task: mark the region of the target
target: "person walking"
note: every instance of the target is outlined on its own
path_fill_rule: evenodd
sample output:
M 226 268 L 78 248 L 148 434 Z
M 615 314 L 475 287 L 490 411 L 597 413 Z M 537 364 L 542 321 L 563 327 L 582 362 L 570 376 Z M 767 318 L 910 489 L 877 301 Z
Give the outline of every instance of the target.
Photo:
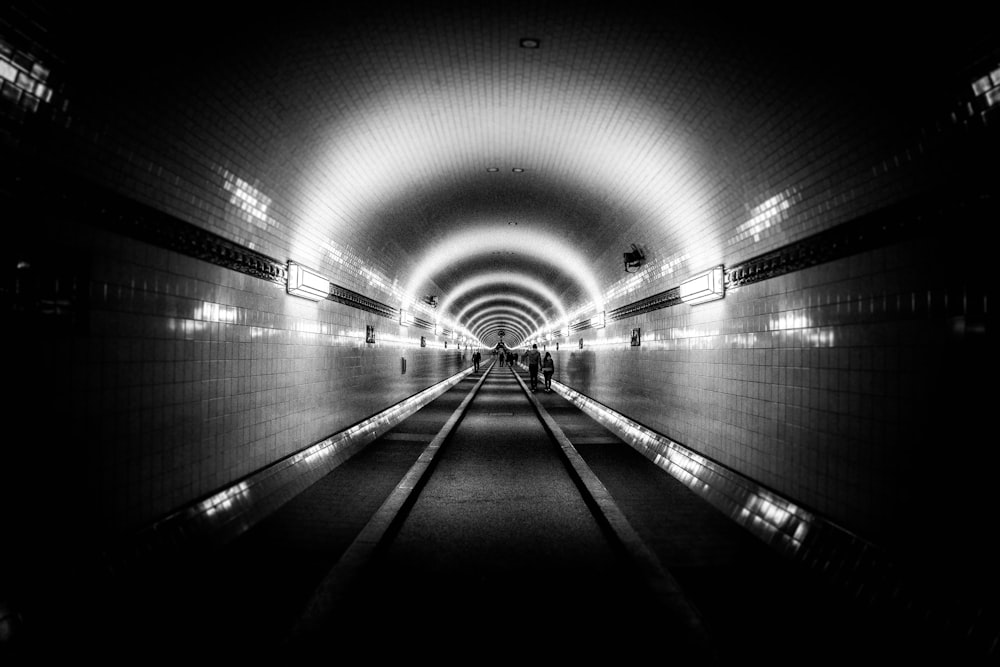
M 478 372 L 480 363 L 481 357 L 480 351 L 478 349 L 473 353 L 474 370 Z
M 551 389 L 551 379 L 554 372 L 554 361 L 550 353 L 546 352 L 541 364 L 541 369 L 543 374 L 545 391 L 550 393 Z
M 539 366 L 541 356 L 537 348 L 537 344 L 533 344 L 531 349 L 525 355 L 528 366 L 530 386 L 532 392 L 536 391 Z

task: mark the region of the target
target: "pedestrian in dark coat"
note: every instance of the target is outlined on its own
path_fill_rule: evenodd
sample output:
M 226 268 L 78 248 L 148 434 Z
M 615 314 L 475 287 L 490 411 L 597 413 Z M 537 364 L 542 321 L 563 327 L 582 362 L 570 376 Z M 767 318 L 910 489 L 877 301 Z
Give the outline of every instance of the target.
M 546 393 L 551 391 L 551 379 L 554 372 L 554 361 L 550 353 L 546 352 L 541 364 L 541 368 L 544 378 L 544 385 Z

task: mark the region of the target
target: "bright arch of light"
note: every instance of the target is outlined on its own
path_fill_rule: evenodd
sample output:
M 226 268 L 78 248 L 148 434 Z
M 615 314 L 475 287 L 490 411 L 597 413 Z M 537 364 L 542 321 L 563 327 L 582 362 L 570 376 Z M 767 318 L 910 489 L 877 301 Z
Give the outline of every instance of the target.
M 510 323 L 512 328 L 516 328 L 526 335 L 533 330 L 533 323 L 523 315 L 511 314 L 494 313 L 492 314 L 485 314 L 477 317 L 475 321 L 470 323 L 469 329 L 475 334 L 481 331 L 485 327 L 490 325 L 495 322 Z
M 456 322 L 462 322 L 468 311 L 481 306 L 486 303 L 498 301 L 513 302 L 521 305 L 528 309 L 536 312 L 543 323 L 547 319 L 543 310 L 536 304 L 530 300 L 519 295 L 514 295 L 508 294 L 501 297 L 491 295 L 483 296 L 468 303 L 454 318 Z
M 485 317 L 499 313 L 506 313 L 507 319 L 513 319 L 523 324 L 530 330 L 539 328 L 539 323 L 525 313 L 521 310 L 512 306 L 496 305 L 498 306 L 489 307 L 479 311 L 468 320 L 465 325 L 470 331 L 474 331 L 478 323 Z
M 458 284 L 440 301 L 438 310 L 443 318 L 453 301 L 472 290 L 492 285 L 516 285 L 539 294 L 549 301 L 558 312 L 560 321 L 568 324 L 568 315 L 559 297 L 543 282 L 527 274 L 504 272 L 490 272 L 474 276 Z
M 532 329 L 527 323 L 513 319 L 508 316 L 489 316 L 485 319 L 477 323 L 473 329 L 474 334 L 478 337 L 484 329 L 498 323 L 502 326 L 507 326 L 512 332 L 516 332 L 519 336 L 526 336 Z
M 525 340 L 527 335 L 527 330 L 518 324 L 505 320 L 493 320 L 484 324 L 477 330 L 476 339 L 480 340 L 484 338 L 487 332 L 499 329 L 504 330 L 509 334 L 509 344 L 516 344 L 510 341 L 518 341 Z
M 497 322 L 504 324 L 509 324 L 511 329 L 517 331 L 520 335 L 525 336 L 533 330 L 533 323 L 528 320 L 519 318 L 509 315 L 492 314 L 494 315 L 485 315 L 477 319 L 475 323 L 470 323 L 470 329 L 477 338 L 483 329 L 483 328 Z
M 481 332 L 480 340 L 485 340 L 492 336 L 499 338 L 498 331 L 507 328 L 507 323 L 502 322 L 488 323 Z M 505 345 L 512 347 L 520 345 L 524 338 L 515 336 L 512 340 L 505 341 Z
M 480 333 L 477 340 L 484 340 L 488 338 L 489 334 L 501 330 L 509 330 L 510 329 L 505 322 L 495 322 L 485 327 Z M 523 332 L 517 331 L 515 336 L 504 343 L 510 346 L 515 346 L 520 344 L 520 341 L 524 340 Z
M 571 77 L 555 76 L 541 64 L 525 70 L 494 59 L 492 48 L 466 50 L 466 57 L 428 63 L 425 57 L 408 57 L 365 60 L 365 76 L 350 79 L 350 108 L 308 128 L 296 157 L 300 165 L 286 201 L 294 203 L 288 217 L 297 221 L 290 238 L 291 257 L 323 270 L 335 265 L 337 251 L 352 250 L 357 230 L 387 202 L 411 195 L 431 173 L 445 182 L 460 182 L 472 167 L 483 169 L 482 155 L 503 166 L 520 163 L 527 154 L 540 164 L 560 165 L 561 177 L 568 185 L 646 213 L 653 224 L 670 228 L 676 253 L 691 256 L 694 268 L 716 265 L 722 242 L 708 243 L 702 230 L 713 223 L 713 202 L 725 186 L 699 156 L 712 154 L 685 124 L 686 114 L 676 114 L 657 97 L 643 92 L 648 73 L 639 68 L 622 78 L 610 81 L 603 70 L 582 68 Z M 436 268 L 428 263 L 407 286 L 417 288 Z M 602 310 L 603 297 L 590 284 L 594 311 Z M 412 294 L 387 281 L 394 298 Z M 491 76 L 509 77 L 517 73 L 516 86 L 510 78 L 491 83 Z M 358 82 L 378 80 L 380 86 L 363 88 Z M 329 103 L 335 106 L 338 89 L 333 87 Z M 586 265 L 571 271 L 587 274 Z M 329 240 L 330 249 L 315 240 Z M 580 275 L 581 285 L 589 282 L 586 275 Z
M 505 240 L 521 254 L 525 254 L 567 273 L 583 287 L 597 310 L 603 309 L 603 292 L 584 257 L 577 252 L 575 248 L 560 237 L 536 229 L 520 227 L 506 233 Z M 481 255 L 489 255 L 496 251 L 495 226 L 483 225 L 449 237 L 419 261 L 404 292 L 408 298 L 415 302 L 417 293 L 440 269 L 453 263 L 455 257 L 462 257 L 469 262 Z

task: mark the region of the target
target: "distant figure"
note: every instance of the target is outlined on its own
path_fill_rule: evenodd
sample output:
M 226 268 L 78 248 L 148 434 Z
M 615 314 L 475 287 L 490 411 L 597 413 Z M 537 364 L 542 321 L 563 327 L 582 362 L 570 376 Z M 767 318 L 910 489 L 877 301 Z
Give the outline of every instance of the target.
M 502 367 L 504 366 L 505 358 L 505 354 L 502 350 L 498 350 L 498 354 L 499 366 Z
M 532 393 L 537 389 L 537 379 L 540 360 L 540 354 L 537 348 L 537 344 L 533 344 L 532 349 L 527 352 L 525 356 L 527 361 L 529 373 L 530 386 Z
M 474 368 L 478 373 L 481 357 L 480 350 L 476 350 L 473 355 Z
M 554 372 L 554 361 L 549 352 L 546 352 L 541 364 L 541 368 L 543 373 L 545 390 L 547 392 L 551 392 L 551 379 Z

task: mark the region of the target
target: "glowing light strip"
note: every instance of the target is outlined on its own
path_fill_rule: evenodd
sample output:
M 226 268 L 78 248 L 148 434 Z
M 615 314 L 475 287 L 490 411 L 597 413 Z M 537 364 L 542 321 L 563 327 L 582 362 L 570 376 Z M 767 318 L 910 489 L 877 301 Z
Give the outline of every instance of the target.
M 221 491 L 183 512 L 180 520 L 195 526 L 208 527 L 197 523 L 197 516 L 213 517 L 212 525 L 217 526 L 232 520 L 234 516 L 252 513 L 254 504 L 262 501 L 282 486 L 307 473 L 316 472 L 324 474 L 338 465 L 344 458 L 345 453 L 374 440 L 382 433 L 386 432 L 456 385 L 472 372 L 472 368 L 468 368 L 386 409 L 295 454 L 258 471 L 250 478 Z
M 310 269 L 295 262 L 289 261 L 288 266 L 287 293 L 315 301 L 324 300 L 330 291 L 330 283 L 329 279 Z
M 679 288 L 679 294 L 682 301 L 693 305 L 723 298 L 725 294 L 723 267 L 719 266 L 682 282 Z
M 247 503 L 251 500 L 251 496 L 249 492 L 249 486 L 245 481 L 212 496 L 198 505 L 200 509 L 207 516 L 212 516 L 217 513 L 229 511 L 238 503 Z
M 724 512 L 764 541 L 770 543 L 778 542 L 794 553 L 800 548 L 815 519 L 813 515 L 791 502 L 761 487 L 749 479 L 686 448 L 553 379 L 551 388 L 599 422 L 657 465 Z

